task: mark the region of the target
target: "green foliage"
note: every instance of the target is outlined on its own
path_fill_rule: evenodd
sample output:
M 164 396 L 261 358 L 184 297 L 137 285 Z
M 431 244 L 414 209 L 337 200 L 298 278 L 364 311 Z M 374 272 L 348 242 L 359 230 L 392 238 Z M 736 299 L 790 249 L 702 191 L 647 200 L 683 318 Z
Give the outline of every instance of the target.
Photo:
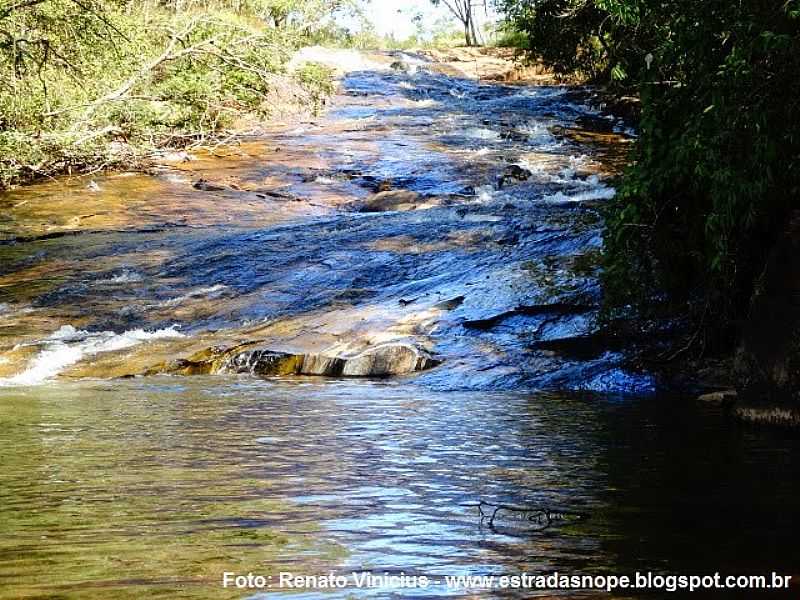
M 502 4 L 517 27 L 527 33 L 531 49 L 565 71 L 578 71 L 619 86 L 637 86 L 642 98 L 641 135 L 619 194 L 609 212 L 606 246 L 606 276 L 608 299 L 613 308 L 636 302 L 643 309 L 664 310 L 663 291 L 672 308 L 692 306 L 710 341 L 727 343 L 736 333 L 767 255 L 800 191 L 800 2 L 696 0 L 549 0 L 520 2 L 511 0 Z
M 213 2 L 178 0 L 163 3 L 117 0 L 0 0 L 0 133 L 4 151 L 0 156 L 0 186 L 70 168 L 97 167 L 97 150 L 113 140 L 146 153 L 151 148 L 215 136 L 245 119 L 256 121 L 267 116 L 284 101 L 296 102 L 291 86 L 297 84 L 283 71 L 294 50 L 330 29 L 331 15 L 354 5 L 349 2 L 325 2 L 318 0 L 217 0 Z M 330 74 L 311 69 L 297 76 L 313 109 L 319 106 L 324 95 L 332 91 Z M 279 27 L 267 18 L 276 7 L 287 12 Z M 93 148 L 81 150 L 75 142 L 91 139 Z M 115 161 L 106 151 L 99 164 Z
M 117 153 L 113 156 L 107 143 L 100 138 L 61 133 L 55 134 L 43 133 L 36 136 L 10 131 L 0 131 L 0 189 L 18 183 L 20 179 L 34 179 L 45 176 L 54 171 L 63 173 L 83 170 L 86 164 L 114 166 L 135 161 L 136 157 L 130 154 Z
M 496 30 L 493 45 L 497 47 L 516 48 L 525 50 L 529 49 L 529 41 L 525 32 L 521 31 L 512 23 L 507 21 L 499 24 Z
M 594 3 L 583 0 L 544 0 L 538 1 L 522 0 L 497 0 L 498 9 L 506 16 L 506 27 L 514 31 L 523 33 L 527 39 L 523 44 L 515 44 L 519 47 L 529 49 L 560 74 L 570 74 L 578 73 L 588 78 L 597 78 L 610 69 L 603 47 L 609 35 L 601 30 L 603 23 L 603 13 Z
M 335 90 L 333 70 L 329 67 L 318 63 L 309 62 L 299 66 L 294 73 L 294 77 L 303 84 L 305 88 L 309 90 L 314 100 L 315 108 L 318 110 L 325 99 L 333 94 Z

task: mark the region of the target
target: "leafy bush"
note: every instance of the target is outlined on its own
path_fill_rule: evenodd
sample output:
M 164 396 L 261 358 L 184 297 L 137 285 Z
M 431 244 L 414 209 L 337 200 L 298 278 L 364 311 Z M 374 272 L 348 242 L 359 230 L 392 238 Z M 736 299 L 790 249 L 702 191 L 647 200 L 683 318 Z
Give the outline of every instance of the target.
M 0 187 L 70 168 L 81 170 L 80 159 L 86 159 L 85 168 L 96 167 L 96 148 L 83 153 L 75 144 L 89 138 L 97 148 L 116 140 L 141 150 L 218 135 L 243 117 L 257 120 L 269 115 L 290 79 L 284 71 L 293 51 L 329 26 L 329 15 L 349 3 L 327 4 L 321 0 L 285 0 L 146 2 L 115 0 L 44 0 L 37 2 L 17 2 L 0 9 L 0 133 L 6 151 L 0 155 Z M 332 89 L 331 74 L 312 69 L 300 73 L 299 80 L 310 88 L 307 95 L 314 109 Z M 313 21 L 306 18 L 312 11 L 317 16 Z
M 512 23 L 507 22 L 503 22 L 499 24 L 494 33 L 495 35 L 493 45 L 497 47 L 515 48 L 522 49 L 528 49 L 528 39 L 525 33 L 517 29 Z
M 609 212 L 606 251 L 608 299 L 612 307 L 623 307 L 632 301 L 645 311 L 663 311 L 663 291 L 675 311 L 690 306 L 708 341 L 727 344 L 737 331 L 768 252 L 797 197 L 800 186 L 800 20 L 800 2 L 696 0 L 548 0 L 529 2 L 503 2 L 516 27 L 527 33 L 531 49 L 566 71 L 579 71 L 617 86 L 638 87 L 642 100 L 641 135 L 617 199 Z
M 294 71 L 294 77 L 306 87 L 311 93 L 316 109 L 319 109 L 323 99 L 333 94 L 335 90 L 333 71 L 330 67 L 317 63 L 309 62 L 301 65 Z

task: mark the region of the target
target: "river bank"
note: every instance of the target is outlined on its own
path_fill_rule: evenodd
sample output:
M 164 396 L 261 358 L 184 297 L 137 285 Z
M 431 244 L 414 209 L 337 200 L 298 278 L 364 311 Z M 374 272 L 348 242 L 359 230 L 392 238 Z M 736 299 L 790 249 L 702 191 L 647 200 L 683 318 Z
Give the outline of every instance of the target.
M 99 1 L 87 8 L 68 2 L 16 3 L 0 12 L 0 26 L 7 42 L 0 49 L 0 189 L 60 176 L 144 167 L 170 150 L 223 143 L 249 131 L 260 132 L 261 122 L 317 112 L 332 91 L 331 73 L 313 64 L 298 64 L 290 71 L 285 67 L 297 49 L 314 39 L 326 36 L 337 7 L 321 7 L 313 24 L 302 29 L 277 23 L 255 5 L 235 5 L 224 2 L 140 3 L 124 5 Z M 303 12 L 299 5 L 291 10 L 297 17 Z

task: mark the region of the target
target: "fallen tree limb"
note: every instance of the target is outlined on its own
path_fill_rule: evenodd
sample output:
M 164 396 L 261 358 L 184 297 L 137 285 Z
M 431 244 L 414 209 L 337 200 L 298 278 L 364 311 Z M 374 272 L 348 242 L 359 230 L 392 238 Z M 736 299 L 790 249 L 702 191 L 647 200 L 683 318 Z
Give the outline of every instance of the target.
M 72 130 L 77 129 L 90 119 L 96 110 L 101 106 L 107 103 L 116 101 L 124 97 L 142 80 L 146 78 L 161 65 L 167 62 L 174 61 L 199 50 L 200 48 L 215 44 L 215 38 L 206 39 L 195 45 L 176 51 L 177 45 L 187 37 L 198 24 L 199 20 L 193 20 L 181 33 L 174 33 L 162 54 L 144 66 L 136 73 L 116 89 L 89 104 L 87 109 L 79 120 L 73 125 Z
M 555 510 L 545 507 L 524 507 L 492 503 L 481 500 L 478 506 L 481 526 L 485 524 L 490 528 L 494 528 L 494 522 L 498 515 L 504 512 L 512 513 L 519 519 L 536 526 L 537 530 L 544 530 L 556 523 L 569 521 L 584 520 L 588 518 L 588 514 L 564 510 Z

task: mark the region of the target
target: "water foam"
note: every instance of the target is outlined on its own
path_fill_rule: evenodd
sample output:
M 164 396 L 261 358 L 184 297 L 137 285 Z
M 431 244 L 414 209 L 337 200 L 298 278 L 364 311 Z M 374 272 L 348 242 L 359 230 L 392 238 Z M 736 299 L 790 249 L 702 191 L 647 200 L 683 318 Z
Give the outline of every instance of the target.
M 142 281 L 143 279 L 142 275 L 130 269 L 123 269 L 120 273 L 111 277 L 110 278 L 98 281 L 98 284 L 116 284 L 137 283 Z
M 482 186 L 475 187 L 476 200 L 481 203 L 489 203 L 497 196 L 499 192 L 493 186 L 489 185 Z
M 89 332 L 77 329 L 70 325 L 65 325 L 42 341 L 34 344 L 43 348 L 22 373 L 6 378 L 0 378 L 0 386 L 15 386 L 38 385 L 54 377 L 68 367 L 77 363 L 84 358 L 93 355 L 130 348 L 145 342 L 160 339 L 186 337 L 178 331 L 176 326 L 153 331 L 138 329 L 127 331 L 120 334 L 108 331 L 100 332 Z
M 601 185 L 594 188 L 584 191 L 568 195 L 563 192 L 547 195 L 541 199 L 545 202 L 556 203 L 579 202 L 593 200 L 608 200 L 613 199 L 616 195 L 616 189 L 607 186 Z
M 466 129 L 463 133 L 464 137 L 481 140 L 492 141 L 500 140 L 501 136 L 499 132 L 487 128 L 473 127 Z
M 205 297 L 216 297 L 221 292 L 227 289 L 226 285 L 218 284 L 213 286 L 196 289 L 189 292 L 183 295 L 158 303 L 157 306 L 162 307 L 173 307 L 179 305 L 187 300 Z
M 522 125 L 517 128 L 518 132 L 528 137 L 528 143 L 540 146 L 555 146 L 563 143 L 554 137 L 547 125 L 538 121 L 532 121 Z
M 438 107 L 441 103 L 433 99 L 427 98 L 425 99 L 409 101 L 412 105 L 418 108 L 425 108 Z

